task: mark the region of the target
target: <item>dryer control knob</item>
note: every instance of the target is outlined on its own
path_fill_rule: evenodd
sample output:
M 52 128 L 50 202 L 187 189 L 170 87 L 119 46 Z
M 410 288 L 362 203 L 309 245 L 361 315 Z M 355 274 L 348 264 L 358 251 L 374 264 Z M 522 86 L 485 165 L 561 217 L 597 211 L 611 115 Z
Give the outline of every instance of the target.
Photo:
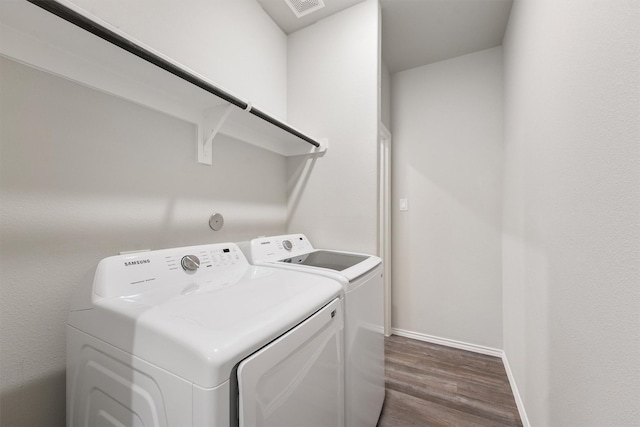
M 289 240 L 283 240 L 282 244 L 284 248 L 288 251 L 291 251 L 293 246 L 291 241 Z
M 184 270 L 188 272 L 192 272 L 196 271 L 199 267 L 200 265 L 200 261 L 198 257 L 194 255 L 187 255 L 183 257 L 181 261 L 181 265 Z

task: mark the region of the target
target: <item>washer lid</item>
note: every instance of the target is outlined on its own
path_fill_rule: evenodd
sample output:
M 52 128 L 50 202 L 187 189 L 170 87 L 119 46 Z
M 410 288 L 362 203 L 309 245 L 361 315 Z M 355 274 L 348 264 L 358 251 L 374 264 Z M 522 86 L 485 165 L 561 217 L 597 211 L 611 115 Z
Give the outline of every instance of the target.
M 256 265 L 272 265 L 280 267 L 288 267 L 333 278 L 342 282 L 344 286 L 378 267 L 383 262 L 379 257 L 372 255 L 342 251 L 315 249 L 303 234 L 291 234 L 287 235 L 257 238 L 252 240 L 247 244 L 243 245 L 243 250 L 248 259 Z
M 185 280 L 168 282 L 140 293 L 110 297 L 104 297 L 94 294 L 93 308 L 86 310 L 70 312 L 69 324 L 121 349 L 205 388 L 212 388 L 227 380 L 233 367 L 240 361 L 302 321 L 342 293 L 340 283 L 330 279 L 297 272 L 243 264 L 200 275 L 185 276 Z M 153 259 L 153 253 L 146 252 L 144 257 Z
M 280 261 L 288 263 L 295 263 L 301 265 L 305 265 L 313 267 L 324 268 L 338 271 L 342 271 L 352 267 L 364 261 L 369 257 L 365 255 L 353 254 L 323 250 L 316 250 L 316 251 L 292 258 L 288 258 Z

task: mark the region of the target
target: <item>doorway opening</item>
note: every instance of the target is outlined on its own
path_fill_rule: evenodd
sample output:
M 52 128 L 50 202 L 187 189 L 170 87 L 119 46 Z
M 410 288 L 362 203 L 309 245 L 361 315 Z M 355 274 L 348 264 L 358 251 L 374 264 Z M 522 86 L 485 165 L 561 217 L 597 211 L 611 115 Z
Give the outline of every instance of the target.
M 391 132 L 381 123 L 379 123 L 378 142 L 378 175 L 379 179 L 378 192 L 378 205 L 379 209 L 378 218 L 378 256 L 382 259 L 384 268 L 383 278 L 384 296 L 384 333 L 386 337 L 391 335 L 391 251 Z

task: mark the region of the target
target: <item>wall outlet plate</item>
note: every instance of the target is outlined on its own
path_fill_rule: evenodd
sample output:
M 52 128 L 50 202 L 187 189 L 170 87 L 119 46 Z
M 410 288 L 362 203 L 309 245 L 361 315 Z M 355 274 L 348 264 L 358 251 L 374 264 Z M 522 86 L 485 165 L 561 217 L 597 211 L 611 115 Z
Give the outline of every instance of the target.
M 209 224 L 210 228 L 214 231 L 218 231 L 222 228 L 224 224 L 224 220 L 223 216 L 219 213 L 214 213 L 210 216 L 209 220 Z

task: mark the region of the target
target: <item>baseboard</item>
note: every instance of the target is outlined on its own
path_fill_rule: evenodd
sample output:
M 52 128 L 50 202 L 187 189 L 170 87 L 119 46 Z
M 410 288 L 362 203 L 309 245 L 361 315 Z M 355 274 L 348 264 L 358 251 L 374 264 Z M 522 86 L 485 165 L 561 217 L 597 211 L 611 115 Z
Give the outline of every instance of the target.
M 502 358 L 503 354 L 502 350 L 484 346 L 464 342 L 430 335 L 409 331 L 395 328 L 391 328 L 391 333 L 396 335 L 432 343 L 446 346 L 492 356 Z
M 530 427 L 531 425 L 528 419 L 522 398 L 519 391 L 513 374 L 510 367 L 506 353 L 502 350 L 502 359 L 505 369 L 512 391 L 518 410 L 520 417 L 524 427 Z
M 410 331 L 395 328 L 391 328 L 392 334 L 422 341 L 446 346 L 459 349 L 496 357 L 501 358 L 504 366 L 520 416 L 522 422 L 524 427 L 532 427 L 527 416 L 524 405 L 506 355 L 503 350 L 439 337 Z

